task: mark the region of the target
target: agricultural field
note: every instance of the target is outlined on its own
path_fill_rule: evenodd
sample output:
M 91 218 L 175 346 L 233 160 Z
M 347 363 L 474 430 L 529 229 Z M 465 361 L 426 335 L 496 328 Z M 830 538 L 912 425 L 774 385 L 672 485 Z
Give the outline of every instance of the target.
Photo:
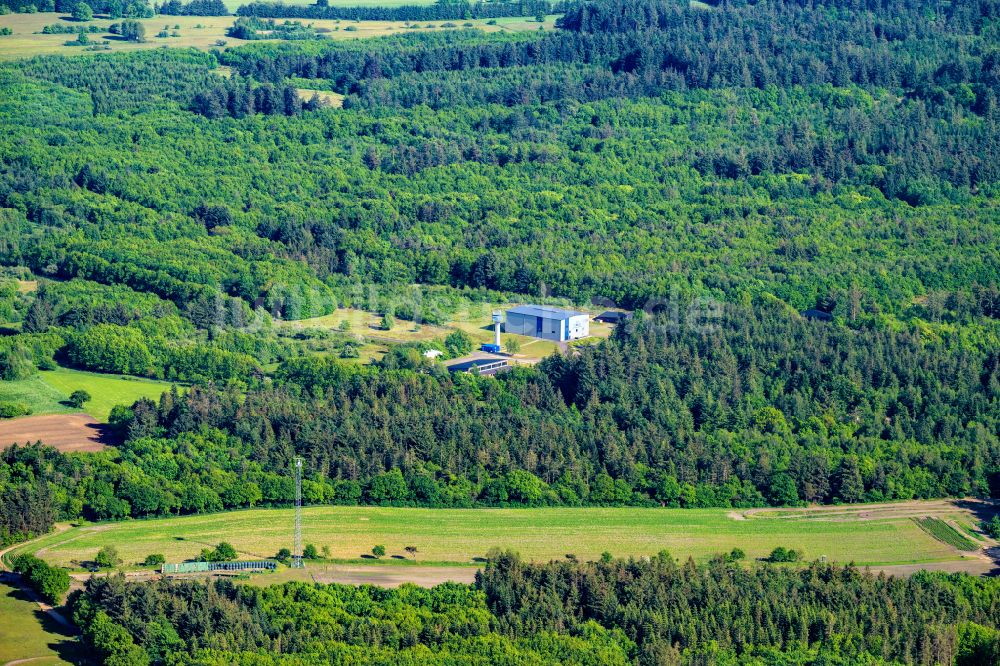
M 0 665 L 16 662 L 29 662 L 33 665 L 46 666 L 52 664 L 79 663 L 79 646 L 56 622 L 40 611 L 38 605 L 19 589 L 5 583 L 0 583 L 0 654 Z
M 64 453 L 100 451 L 114 440 L 113 434 L 108 426 L 99 423 L 85 413 L 28 416 L 2 422 L 0 426 L 0 449 L 13 444 L 29 444 L 39 441 Z
M 238 46 L 249 42 L 227 36 L 226 31 L 233 23 L 236 17 L 172 16 L 163 15 L 147 19 L 139 19 L 146 31 L 146 42 L 140 43 L 122 41 L 113 35 L 99 33 L 89 35 L 92 42 L 110 41 L 110 51 L 126 51 L 165 47 L 180 48 L 188 47 L 205 50 Z M 0 16 L 0 27 L 10 27 L 13 35 L 0 36 L 0 60 L 5 60 L 49 54 L 72 55 L 86 55 L 95 53 L 78 46 L 66 46 L 65 42 L 75 39 L 71 34 L 40 34 L 46 24 L 75 25 L 66 15 L 51 12 L 28 14 L 13 13 Z M 324 33 L 328 38 L 336 40 L 365 38 L 413 31 L 446 30 L 439 22 L 423 23 L 419 27 L 402 22 L 380 21 L 304 20 L 303 22 L 328 31 Z M 492 26 L 485 20 L 476 20 L 467 22 L 487 32 L 520 32 L 554 28 L 555 16 L 550 16 L 543 25 L 526 18 L 497 19 Z M 114 21 L 108 19 L 97 18 L 83 25 L 110 26 Z M 156 37 L 165 27 L 169 33 L 178 32 L 178 37 Z M 386 4 L 380 0 L 369 4 Z
M 132 377 L 87 372 L 65 368 L 41 372 L 25 380 L 0 382 L 0 402 L 23 402 L 32 408 L 32 416 L 56 414 L 67 414 L 83 411 L 101 422 L 106 422 L 112 408 L 119 404 L 129 405 L 143 397 L 158 399 L 161 394 L 171 388 L 171 383 Z M 70 407 L 66 402 L 72 392 L 79 389 L 87 391 L 92 399 L 80 410 Z
M 764 558 L 777 546 L 799 549 L 807 560 L 823 559 L 874 567 L 928 565 L 977 557 L 962 553 L 920 528 L 913 518 L 929 516 L 947 520 L 968 519 L 969 511 L 949 502 L 916 502 L 846 510 L 781 510 L 736 512 L 719 509 L 559 508 L 529 509 L 477 509 L 467 510 L 367 507 L 310 507 L 303 510 L 303 542 L 329 548 L 331 560 L 376 564 L 369 553 L 376 544 L 385 545 L 386 555 L 379 563 L 472 565 L 494 548 L 513 549 L 527 559 L 544 562 L 571 554 L 583 559 L 597 559 L 606 550 L 616 556 L 649 556 L 665 549 L 677 558 L 703 560 L 738 546 L 751 558 Z M 161 553 L 174 562 L 196 557 L 203 548 L 228 540 L 246 558 L 270 557 L 282 547 L 291 547 L 293 515 L 292 509 L 261 509 L 197 516 L 82 526 L 48 536 L 25 547 L 54 564 L 73 568 L 93 559 L 101 546 L 116 545 L 127 567 L 136 565 L 151 553 Z M 405 546 L 416 546 L 416 558 L 406 554 Z

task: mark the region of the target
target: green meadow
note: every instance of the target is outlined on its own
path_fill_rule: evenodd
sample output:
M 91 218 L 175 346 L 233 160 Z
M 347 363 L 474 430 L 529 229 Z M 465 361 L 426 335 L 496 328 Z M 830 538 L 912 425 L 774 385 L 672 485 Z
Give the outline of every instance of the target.
M 665 549 L 675 557 L 702 560 L 738 546 L 751 558 L 764 558 L 778 545 L 803 551 L 807 560 L 820 559 L 865 565 L 917 564 L 961 559 L 959 552 L 921 529 L 912 518 L 912 512 L 879 512 L 879 517 L 867 519 L 820 512 L 792 514 L 776 511 L 746 516 L 722 509 L 693 510 L 650 508 L 439 509 L 369 507 L 308 507 L 303 510 L 304 543 L 329 548 L 332 559 L 362 561 L 377 543 L 386 546 L 386 560 L 405 558 L 407 545 L 417 547 L 416 562 L 468 564 L 484 557 L 491 548 L 509 548 L 532 560 L 545 561 L 571 554 L 583 559 L 597 559 L 605 550 L 616 556 L 648 556 Z M 272 557 L 280 547 L 292 547 L 292 509 L 257 509 L 216 514 L 82 526 L 49 536 L 27 547 L 54 564 L 71 567 L 92 559 L 102 546 L 115 545 L 127 566 L 138 564 L 149 553 L 163 553 L 169 563 L 196 557 L 202 548 L 223 541 L 231 542 L 244 558 Z
M 32 415 L 58 414 L 85 411 L 99 421 L 106 422 L 112 408 L 119 404 L 129 405 L 143 397 L 158 400 L 161 394 L 171 388 L 171 383 L 117 375 L 111 375 L 60 368 L 52 371 L 41 371 L 36 375 L 24 380 L 0 383 L 0 401 L 22 402 L 32 407 Z M 65 402 L 71 393 L 79 389 L 87 391 L 92 399 L 80 410 L 67 406 Z
M 0 584 L 0 664 L 24 660 L 35 666 L 52 664 L 79 663 L 79 646 L 71 637 L 67 636 L 56 622 L 41 612 L 37 604 L 32 601 L 20 590 L 5 584 Z

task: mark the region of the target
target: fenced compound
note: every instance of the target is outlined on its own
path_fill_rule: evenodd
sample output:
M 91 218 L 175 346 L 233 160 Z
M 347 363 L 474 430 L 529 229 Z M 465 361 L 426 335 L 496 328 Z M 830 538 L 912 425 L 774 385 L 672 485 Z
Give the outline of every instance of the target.
M 239 571 L 274 570 L 278 567 L 274 561 L 262 560 L 264 561 L 241 561 L 209 562 L 201 561 L 172 564 L 166 563 L 162 565 L 161 574 L 203 573 L 217 571 Z

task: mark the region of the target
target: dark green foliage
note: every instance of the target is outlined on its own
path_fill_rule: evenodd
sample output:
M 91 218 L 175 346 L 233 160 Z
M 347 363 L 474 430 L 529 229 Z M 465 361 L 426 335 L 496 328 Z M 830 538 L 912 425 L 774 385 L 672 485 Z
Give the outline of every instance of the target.
M 79 2 L 74 6 L 71 16 L 76 21 L 85 22 L 93 19 L 93 11 L 90 5 L 83 2 Z
M 994 515 L 992 518 L 982 523 L 982 529 L 990 536 L 995 539 L 1000 539 L 1000 515 Z
M 143 562 L 143 566 L 153 566 L 153 567 L 161 565 L 165 563 L 165 556 L 162 554 L 149 554 Z
M 904 663 L 925 666 L 944 663 L 988 665 L 997 653 L 997 581 L 966 576 L 919 573 L 907 579 L 885 578 L 849 568 L 815 564 L 801 570 L 757 565 L 747 568 L 716 559 L 707 564 L 677 563 L 664 553 L 647 561 L 603 559 L 600 563 L 567 561 L 531 565 L 503 552 L 489 561 L 472 587 L 449 583 L 428 590 L 409 585 L 396 589 L 293 583 L 263 588 L 237 585 L 229 580 L 131 583 L 122 576 L 90 579 L 69 605 L 91 646 L 106 653 L 94 639 L 101 631 L 115 638 L 102 641 L 124 650 L 140 649 L 157 661 L 186 663 L 194 654 L 217 663 L 284 663 L 288 661 L 402 664 L 640 664 L 812 664 Z
M 156 13 L 164 15 L 216 16 L 228 16 L 230 13 L 222 0 L 191 0 L 185 4 L 179 0 L 168 0 L 162 4 L 156 6 Z
M 772 550 L 772 551 L 765 560 L 772 563 L 789 563 L 798 562 L 803 559 L 802 553 L 800 551 L 779 546 Z
M 59 605 L 69 588 L 70 578 L 67 572 L 60 568 L 51 566 L 42 560 L 29 554 L 23 554 L 13 557 L 11 563 L 13 571 L 21 575 L 46 602 L 53 605 Z
M 330 6 L 328 2 L 318 2 L 312 5 L 291 5 L 279 2 L 254 2 L 241 6 L 236 13 L 242 16 L 346 20 L 403 21 L 456 20 L 478 18 L 519 17 L 557 11 L 562 3 L 551 3 L 546 0 L 506 0 L 486 2 L 469 2 L 465 0 L 453 1 L 449 0 L 432 4 L 401 6 Z
M 318 559 L 319 553 L 315 545 L 313 544 L 306 544 L 303 550 L 302 557 L 305 559 Z
M 227 542 L 220 542 L 217 546 L 211 549 L 203 549 L 199 556 L 199 561 L 214 562 L 234 561 L 238 559 L 238 554 L 233 546 Z
M 298 658 L 310 662 L 449 665 L 458 664 L 536 664 L 563 663 L 599 666 L 626 666 L 629 642 L 594 625 L 576 635 L 547 632 L 519 637 L 504 635 L 495 625 L 481 592 L 469 586 L 448 583 L 429 590 L 410 585 L 394 590 L 365 586 L 318 585 L 295 583 L 264 588 L 236 585 L 229 581 L 134 584 L 119 576 L 89 580 L 83 593 L 72 602 L 73 617 L 89 642 L 95 626 L 110 623 L 126 630 L 119 642 L 124 645 L 135 644 L 162 663 L 199 655 L 224 663 L 273 663 Z
M 69 405 L 75 408 L 80 408 L 87 402 L 91 400 L 91 396 L 86 390 L 79 389 L 72 392 L 68 400 Z
M 325 39 L 325 36 L 319 33 L 310 25 L 305 25 L 297 21 L 290 21 L 278 22 L 272 19 L 261 19 L 254 17 L 239 17 L 227 30 L 228 36 L 244 40 L 271 39 L 298 40 Z
M 145 42 L 145 28 L 142 23 L 135 20 L 123 20 L 120 26 L 120 34 L 124 40 L 140 43 Z
M 377 545 L 372 548 L 372 554 L 376 559 L 380 559 L 382 557 L 386 555 L 386 549 L 384 545 Z

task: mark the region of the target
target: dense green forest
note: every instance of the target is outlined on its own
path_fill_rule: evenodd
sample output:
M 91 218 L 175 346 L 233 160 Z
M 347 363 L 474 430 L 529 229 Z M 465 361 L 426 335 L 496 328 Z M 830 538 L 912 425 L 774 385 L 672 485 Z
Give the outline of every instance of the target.
M 102 453 L 64 454 L 30 445 L 0 455 L 1 529 L 6 540 L 45 530 L 58 517 L 104 520 L 290 502 L 289 463 L 296 454 L 306 458 L 307 502 L 443 505 L 579 505 L 753 506 L 1000 494 L 1000 274 L 998 4 L 987 0 L 830 3 L 788 2 L 702 5 L 614 1 L 567 6 L 557 31 L 511 34 L 458 30 L 338 43 L 327 40 L 270 41 L 214 53 L 165 50 L 68 58 L 42 57 L 0 65 L 0 261 L 12 275 L 42 278 L 37 293 L 1 288 L 0 378 L 20 380 L 55 364 L 192 383 L 190 391 L 121 407 L 111 416 L 122 445 Z M 419 322 L 443 323 L 462 306 L 555 297 L 649 309 L 610 340 L 495 378 L 452 376 L 405 344 L 367 366 L 341 359 L 350 336 L 331 332 L 324 341 L 281 331 L 274 321 L 324 314 L 348 305 Z M 343 109 L 302 101 L 295 88 L 305 85 L 346 94 Z M 831 322 L 799 316 L 814 305 L 832 314 Z M 273 25 L 252 15 L 240 20 L 248 27 Z
M 91 579 L 70 601 L 73 617 L 91 648 L 108 663 L 287 664 L 324 663 L 353 664 L 691 664 L 748 665 L 755 664 L 954 664 L 968 666 L 994 663 L 1000 654 L 997 581 L 959 575 L 919 574 L 905 580 L 879 577 L 853 569 L 814 564 L 802 571 L 759 564 L 748 569 L 719 558 L 706 565 L 678 564 L 666 552 L 647 561 L 554 562 L 546 565 L 527 565 L 511 554 L 501 553 L 491 559 L 473 587 L 447 583 L 429 590 L 407 585 L 397 590 L 297 583 L 258 588 L 225 581 L 130 583 L 122 576 Z

